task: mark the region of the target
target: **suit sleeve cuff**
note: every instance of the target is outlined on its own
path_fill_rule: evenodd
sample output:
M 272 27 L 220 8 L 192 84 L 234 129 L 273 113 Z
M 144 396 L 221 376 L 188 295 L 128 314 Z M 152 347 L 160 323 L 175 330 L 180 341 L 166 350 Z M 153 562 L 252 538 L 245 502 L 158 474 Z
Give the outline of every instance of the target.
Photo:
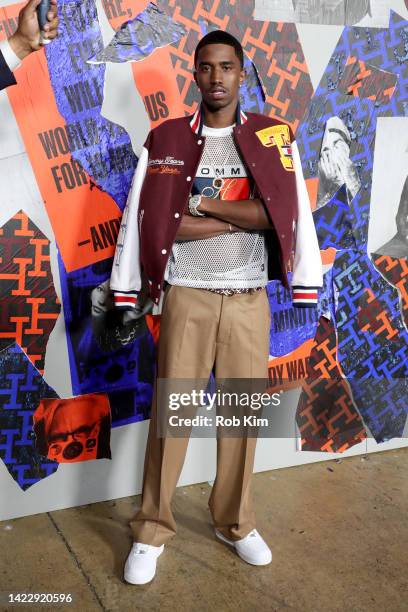
M 114 291 L 114 304 L 115 308 L 123 310 L 132 310 L 136 308 L 138 304 L 137 292 L 129 291 L 131 292 L 126 292 Z
M 305 308 L 310 307 L 312 308 L 317 306 L 318 300 L 318 290 L 322 287 L 298 286 L 292 286 L 292 296 L 293 306 L 298 307 Z
M 21 65 L 21 61 L 19 57 L 13 51 L 8 40 L 0 41 L 0 50 L 2 54 L 5 61 L 12 72 Z

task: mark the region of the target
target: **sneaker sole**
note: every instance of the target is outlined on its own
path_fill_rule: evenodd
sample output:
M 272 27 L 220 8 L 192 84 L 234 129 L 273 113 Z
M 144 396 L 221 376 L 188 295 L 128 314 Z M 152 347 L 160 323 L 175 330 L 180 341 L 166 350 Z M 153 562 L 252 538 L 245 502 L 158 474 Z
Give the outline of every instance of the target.
M 219 532 L 215 529 L 215 534 L 219 539 L 233 548 L 238 556 L 243 560 L 249 564 L 257 566 L 269 565 L 272 561 L 272 552 L 270 558 L 264 561 L 255 560 L 254 558 L 248 557 L 244 554 L 238 551 L 233 541 L 229 540 Z
M 124 579 L 127 583 L 135 585 L 143 585 L 148 583 L 152 581 L 154 578 L 156 574 L 156 567 L 155 570 L 152 576 L 142 581 L 138 580 L 136 580 L 131 576 L 128 574 L 124 573 Z M 164 545 L 161 546 L 163 546 L 156 558 L 156 562 L 158 561 L 157 560 L 163 552 L 164 550 Z

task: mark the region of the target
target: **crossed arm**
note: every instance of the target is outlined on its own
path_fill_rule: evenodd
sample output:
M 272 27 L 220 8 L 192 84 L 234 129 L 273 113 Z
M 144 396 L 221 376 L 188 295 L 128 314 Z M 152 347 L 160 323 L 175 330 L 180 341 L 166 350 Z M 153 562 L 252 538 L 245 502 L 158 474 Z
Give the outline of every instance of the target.
M 263 203 L 260 199 L 243 200 L 222 200 L 202 197 L 201 203 L 198 210 L 206 215 L 205 217 L 195 217 L 190 214 L 187 206 L 183 215 L 176 238 L 178 240 L 195 240 L 213 237 L 225 233 L 243 231 L 271 229 L 273 227 L 270 221 Z

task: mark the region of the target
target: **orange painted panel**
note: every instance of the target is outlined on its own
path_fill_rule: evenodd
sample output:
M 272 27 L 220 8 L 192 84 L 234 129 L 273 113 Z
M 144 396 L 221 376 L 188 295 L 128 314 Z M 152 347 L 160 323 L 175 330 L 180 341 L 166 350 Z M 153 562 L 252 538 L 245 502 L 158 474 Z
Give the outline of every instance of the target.
M 176 76 L 170 58 L 170 47 L 166 46 L 155 50 L 151 55 L 142 61 L 132 63 L 133 73 L 137 88 L 142 97 L 151 121 L 151 127 L 155 127 L 167 119 L 172 118 L 179 117 L 184 115 L 184 107 L 176 80 Z
M 112 256 L 114 251 L 114 245 L 102 249 L 94 247 L 91 234 L 92 228 L 97 229 L 99 225 L 111 222 L 115 225 L 121 216 L 120 209 L 110 196 L 96 188 L 90 177 L 74 159 L 72 161 L 70 152 L 63 153 L 64 147 L 65 122 L 58 110 L 51 85 L 44 50 L 30 55 L 16 71 L 17 86 L 9 87 L 7 91 L 36 179 L 41 194 L 67 271 L 72 271 Z M 39 135 L 50 130 L 61 136 L 62 147 L 56 157 L 48 158 Z M 0 21 L 14 19 L 25 2 L 0 10 Z M 5 39 L 4 28 L 0 33 L 0 39 Z

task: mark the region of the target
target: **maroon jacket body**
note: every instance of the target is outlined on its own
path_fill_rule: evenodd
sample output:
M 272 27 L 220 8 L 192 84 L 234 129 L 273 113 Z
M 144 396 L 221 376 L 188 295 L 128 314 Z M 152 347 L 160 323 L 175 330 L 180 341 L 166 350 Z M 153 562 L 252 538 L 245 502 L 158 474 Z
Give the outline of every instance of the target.
M 135 175 L 119 234 L 110 285 L 114 292 L 117 306 L 131 307 L 141 286 L 141 271 L 143 270 L 148 280 L 151 298 L 158 303 L 162 289 L 165 269 L 192 186 L 206 139 L 202 134 L 202 114 L 199 108 L 193 116 L 168 120 L 149 132 Z M 305 306 L 315 304 L 317 299 L 317 288 L 322 285 L 321 259 L 308 198 L 298 158 L 297 165 L 293 149 L 296 143 L 289 126 L 269 117 L 254 113 L 244 113 L 238 106 L 236 124 L 233 129 L 234 140 L 248 171 L 253 177 L 260 197 L 266 207 L 274 229 L 264 231 L 268 253 L 268 278 L 279 279 L 288 289 L 287 266 L 293 249 L 295 253 L 293 288 L 310 292 L 306 299 L 293 300 L 295 305 Z

